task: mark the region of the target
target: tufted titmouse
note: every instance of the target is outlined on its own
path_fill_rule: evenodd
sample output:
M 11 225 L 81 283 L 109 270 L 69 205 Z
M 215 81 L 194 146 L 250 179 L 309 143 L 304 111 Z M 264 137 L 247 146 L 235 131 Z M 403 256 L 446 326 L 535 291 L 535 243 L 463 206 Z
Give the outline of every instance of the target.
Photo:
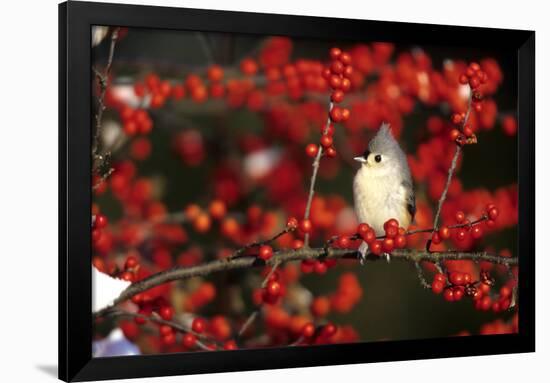
M 397 219 L 401 227 L 407 227 L 412 221 L 416 211 L 414 190 L 409 167 L 407 161 L 406 156 L 393 136 L 389 124 L 384 123 L 369 144 L 368 148 L 361 156 L 353 158 L 362 164 L 354 179 L 353 186 L 355 209 L 359 222 L 369 224 L 374 230 L 377 236 L 384 235 L 384 223 L 392 218 Z M 359 248 L 363 261 L 368 252 L 368 246 L 364 241 Z

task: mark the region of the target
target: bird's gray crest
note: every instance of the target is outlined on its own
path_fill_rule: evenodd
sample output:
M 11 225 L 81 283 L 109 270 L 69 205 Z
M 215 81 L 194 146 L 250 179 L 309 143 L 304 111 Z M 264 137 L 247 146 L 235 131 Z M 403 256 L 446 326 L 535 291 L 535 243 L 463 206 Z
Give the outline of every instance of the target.
M 372 153 L 391 154 L 397 150 L 400 151 L 399 145 L 393 136 L 390 125 L 387 123 L 382 123 L 377 133 L 369 143 L 369 151 Z

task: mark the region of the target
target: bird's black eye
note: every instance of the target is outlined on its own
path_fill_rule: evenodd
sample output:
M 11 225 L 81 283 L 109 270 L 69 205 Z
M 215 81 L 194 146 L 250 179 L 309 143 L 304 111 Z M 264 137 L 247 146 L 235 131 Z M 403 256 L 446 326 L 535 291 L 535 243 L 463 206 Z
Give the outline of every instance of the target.
M 381 162 L 382 158 L 382 157 L 381 155 L 377 155 L 375 156 L 375 160 L 377 163 Z

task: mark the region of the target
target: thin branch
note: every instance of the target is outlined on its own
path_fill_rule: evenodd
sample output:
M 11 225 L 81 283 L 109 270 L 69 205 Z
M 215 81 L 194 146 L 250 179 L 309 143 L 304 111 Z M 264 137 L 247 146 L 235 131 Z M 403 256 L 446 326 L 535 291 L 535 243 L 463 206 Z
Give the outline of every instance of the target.
M 254 256 L 246 256 L 234 258 L 230 260 L 222 259 L 191 267 L 177 267 L 151 275 L 147 278 L 132 284 L 119 295 L 113 302 L 113 307 L 137 294 L 159 285 L 173 281 L 214 274 L 219 272 L 256 267 L 272 266 L 278 263 L 282 264 L 293 261 L 346 258 L 351 259 L 357 259 L 358 255 L 357 251 L 348 249 L 316 248 L 305 247 L 298 250 L 283 250 L 275 253 L 273 257 L 266 262 Z M 492 255 L 485 252 L 462 252 L 458 251 L 432 252 L 424 250 L 416 250 L 400 249 L 392 251 L 392 260 L 399 261 L 419 262 L 426 261 L 435 263 L 450 260 L 469 260 L 477 262 L 484 261 L 504 265 L 517 265 L 517 258 L 509 258 Z M 371 254 L 367 257 L 366 262 L 376 262 L 383 258 Z M 101 316 L 111 308 L 107 307 L 97 312 L 94 316 Z
M 322 145 L 319 145 L 317 154 L 313 162 L 313 170 L 310 182 L 310 185 L 308 197 L 304 215 L 304 219 L 309 219 L 311 207 L 312 202 L 315 191 L 315 185 L 320 163 L 321 158 L 323 153 L 323 149 Z M 331 124 L 330 113 L 334 105 L 332 101 L 329 104 L 328 117 L 324 129 L 323 134 L 327 134 L 330 124 Z M 309 234 L 304 235 L 304 244 L 306 247 L 309 246 Z
M 230 261 L 236 258 L 238 258 L 244 255 L 246 251 L 253 248 L 258 247 L 272 243 L 280 237 L 287 233 L 294 231 L 295 229 L 291 227 L 286 227 L 286 228 L 270 238 L 265 240 L 252 243 L 246 245 L 233 252 L 234 253 L 224 259 L 227 261 Z
M 98 153 L 99 138 L 101 133 L 103 112 L 106 108 L 104 102 L 107 89 L 108 79 L 111 71 L 116 43 L 118 39 L 119 27 L 117 27 L 112 31 L 108 59 L 104 72 L 102 73 L 94 67 L 93 70 L 98 81 L 100 88 L 98 99 L 98 109 L 95 116 L 96 124 L 96 129 L 93 137 L 92 148 L 92 155 L 95 157 Z
M 439 220 L 441 212 L 442 207 L 447 197 L 448 192 L 458 161 L 458 159 L 462 151 L 462 146 L 457 144 L 455 148 L 455 152 L 450 165 L 448 172 L 446 183 L 443 191 L 438 202 L 438 206 L 436 212 L 433 225 L 433 229 L 432 233 L 439 229 Z M 467 111 L 466 112 L 463 123 L 462 128 L 463 129 L 467 122 L 469 118 L 471 110 L 473 98 L 473 91 L 471 88 L 469 94 Z M 429 248 L 431 243 L 429 239 L 427 248 Z
M 249 327 L 254 321 L 258 315 L 260 311 L 260 308 L 257 308 L 251 313 L 240 329 L 238 333 L 238 337 L 241 337 L 246 331 Z M 262 289 L 266 287 L 268 282 L 271 277 L 276 271 L 278 268 L 280 264 L 280 262 L 276 262 L 276 263 L 272 265 L 271 269 L 265 277 L 261 284 Z
M 149 321 L 154 322 L 158 324 L 167 325 L 181 332 L 190 333 L 194 335 L 197 339 L 196 343 L 198 347 L 206 351 L 212 351 L 212 349 L 207 346 L 200 339 L 207 340 L 205 341 L 213 342 L 213 340 L 202 334 L 199 334 L 195 332 L 189 327 L 182 324 L 178 322 L 170 321 L 165 320 L 158 316 L 154 315 L 149 316 L 138 313 L 135 313 L 118 309 L 116 310 L 109 310 L 105 316 L 114 317 L 121 317 L 140 318 Z

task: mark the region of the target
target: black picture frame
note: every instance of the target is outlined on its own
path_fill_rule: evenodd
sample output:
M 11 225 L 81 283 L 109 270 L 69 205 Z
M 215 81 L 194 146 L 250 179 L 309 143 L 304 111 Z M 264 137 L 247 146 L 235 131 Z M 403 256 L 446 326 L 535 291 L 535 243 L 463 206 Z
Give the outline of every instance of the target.
M 218 11 L 150 6 L 123 5 L 70 1 L 59 5 L 59 378 L 66 381 L 78 381 L 267 369 L 481 355 L 531 352 L 535 351 L 535 260 L 535 130 L 534 125 L 535 109 L 535 31 L 526 31 L 327 18 Z M 460 337 L 266 349 L 100 358 L 92 358 L 91 259 L 90 215 L 91 203 L 90 149 L 91 145 L 91 25 L 110 25 L 164 29 L 228 32 L 345 40 L 381 40 L 427 44 L 466 45 L 476 47 L 505 47 L 517 50 L 518 76 L 519 245 L 519 298 L 521 302 L 518 334 Z

